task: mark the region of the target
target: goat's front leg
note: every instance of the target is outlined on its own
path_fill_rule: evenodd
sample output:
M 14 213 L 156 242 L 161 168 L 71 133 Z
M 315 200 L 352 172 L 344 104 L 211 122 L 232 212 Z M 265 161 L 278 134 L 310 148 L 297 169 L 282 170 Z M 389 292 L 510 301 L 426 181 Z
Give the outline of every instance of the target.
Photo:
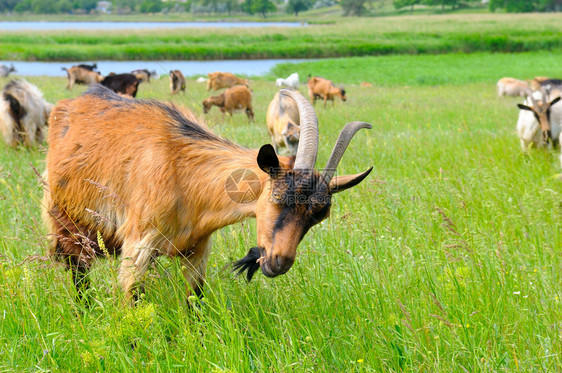
M 138 284 L 143 280 L 149 266 L 154 258 L 155 250 L 153 247 L 152 236 L 148 236 L 139 241 L 125 242 L 122 249 L 123 261 L 122 261 L 119 273 L 119 281 L 124 292 L 126 300 L 130 302 L 136 301 L 135 290 L 139 290 Z
M 182 272 L 186 282 L 186 294 L 188 298 L 192 294 L 197 296 L 201 296 L 205 278 L 208 259 L 211 249 L 211 239 L 209 237 L 203 240 L 190 250 L 191 254 L 181 256 L 180 259 L 182 267 Z

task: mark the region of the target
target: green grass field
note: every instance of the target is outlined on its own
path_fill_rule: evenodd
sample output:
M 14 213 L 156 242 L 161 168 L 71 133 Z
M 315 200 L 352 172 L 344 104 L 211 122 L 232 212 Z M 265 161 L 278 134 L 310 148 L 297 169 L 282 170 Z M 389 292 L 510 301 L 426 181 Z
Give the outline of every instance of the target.
M 348 121 L 361 120 L 373 123 L 373 130 L 358 133 L 341 163 L 339 173 L 356 173 L 374 165 L 374 171 L 364 183 L 335 197 L 331 217 L 306 235 L 294 266 L 286 275 L 270 280 L 259 273 L 250 284 L 232 274 L 227 266 L 255 245 L 255 223 L 250 220 L 215 233 L 203 306 L 195 311 L 186 306 L 179 264 L 172 260 L 160 259 L 148 279 L 145 300 L 135 308 L 124 306 L 117 280 L 118 259 L 101 260 L 92 272 L 94 305 L 88 310 L 74 302 L 74 288 L 66 271 L 46 258 L 46 237 L 40 219 L 41 187 L 31 167 L 44 171 L 45 148 L 14 150 L 0 143 L 0 371 L 73 371 L 320 372 L 421 371 L 435 372 L 520 371 L 561 371 L 562 189 L 558 151 L 533 150 L 523 155 L 515 131 L 518 98 L 496 97 L 495 78 L 491 66 L 524 78 L 555 72 L 544 54 L 502 55 L 473 55 L 469 77 L 439 81 L 418 76 L 459 76 L 458 56 L 445 56 L 449 61 L 415 56 L 411 62 L 416 70 L 399 69 L 382 89 L 358 87 L 358 81 L 381 81 L 375 72 L 395 65 L 397 56 L 353 61 L 349 81 L 342 72 L 330 77 L 347 84 L 348 102 L 316 108 L 320 124 L 319 168 L 325 163 L 340 128 Z M 265 110 L 275 91 L 274 82 L 263 78 L 252 81 L 256 122 L 250 125 L 242 113 L 223 122 L 215 108 L 206 119 L 213 130 L 250 148 L 269 142 L 265 124 Z M 140 86 L 139 97 L 171 100 L 203 115 L 199 104 L 207 95 L 203 84 L 188 81 L 188 95 L 170 97 L 167 78 Z M 66 91 L 63 78 L 30 78 L 51 102 L 79 95 L 84 88 Z M 329 74 L 324 60 L 314 70 Z M 292 67 L 305 72 L 311 65 Z
M 400 54 L 429 54 L 459 52 L 515 52 L 557 49 L 562 48 L 562 24 L 557 13 L 545 14 L 460 14 L 432 16 L 423 15 L 371 18 L 335 18 L 327 24 L 298 28 L 230 29 L 197 29 L 130 31 L 115 32 L 98 30 L 94 31 L 8 32 L 0 33 L 0 60 L 45 60 L 56 61 L 105 60 L 146 60 L 155 59 L 188 60 L 289 58 L 316 58 Z

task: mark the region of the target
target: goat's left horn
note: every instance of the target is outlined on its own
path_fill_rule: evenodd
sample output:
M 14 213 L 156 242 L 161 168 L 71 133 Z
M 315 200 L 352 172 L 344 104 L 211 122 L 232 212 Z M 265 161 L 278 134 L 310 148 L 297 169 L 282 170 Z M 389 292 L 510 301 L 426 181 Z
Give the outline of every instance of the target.
M 344 153 L 353 137 L 360 129 L 364 128 L 371 129 L 372 127 L 369 123 L 363 122 L 355 121 L 347 124 L 341 132 L 332 151 L 331 155 L 325 168 L 322 174 L 322 178 L 325 182 L 329 183 L 335 173 L 336 169 L 342 158 Z
M 278 92 L 294 100 L 297 105 L 300 121 L 300 138 L 293 169 L 306 169 L 310 170 L 314 169 L 317 157 L 319 137 L 318 132 L 318 120 L 313 108 L 309 101 L 304 98 L 300 92 L 287 89 L 283 89 Z

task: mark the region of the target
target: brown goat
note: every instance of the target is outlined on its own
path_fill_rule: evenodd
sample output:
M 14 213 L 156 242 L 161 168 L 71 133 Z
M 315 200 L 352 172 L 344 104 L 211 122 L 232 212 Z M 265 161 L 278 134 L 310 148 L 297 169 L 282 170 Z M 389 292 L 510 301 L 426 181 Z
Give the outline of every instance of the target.
M 294 262 L 298 245 L 309 229 L 329 216 L 332 195 L 360 183 L 370 172 L 372 168 L 360 174 L 334 177 L 334 172 L 354 134 L 362 128 L 370 128 L 369 123 L 351 122 L 342 131 L 326 167 L 322 174 L 314 170 L 318 148 L 318 123 L 312 106 L 298 93 L 291 91 L 283 93 L 296 100 L 301 120 L 301 145 L 295 158 L 278 157 L 271 145 L 264 145 L 258 150 L 245 149 L 213 134 L 189 112 L 163 102 L 131 99 L 117 94 L 101 86 L 94 86 L 79 98 L 60 101 L 51 114 L 43 216 L 49 226 L 50 252 L 72 270 L 79 297 L 88 282 L 85 276 L 95 257 L 116 253 L 124 255 L 118 278 L 129 300 L 153 260 L 160 255 L 180 258 L 189 293 L 199 294 L 203 286 L 213 231 L 253 216 L 257 221 L 257 247 L 252 248 L 246 256 L 235 264 L 240 273 L 246 270 L 248 279 L 259 269 L 270 278 L 286 273 Z M 103 237 L 106 254 L 98 247 L 97 232 Z
M 186 82 L 184 76 L 180 70 L 171 70 L 170 73 L 170 88 L 171 94 L 176 94 L 181 91 L 185 93 L 186 87 Z
M 223 88 L 229 88 L 238 85 L 249 87 L 249 83 L 248 79 L 239 78 L 231 73 L 216 72 L 208 74 L 209 78 L 207 82 L 207 91 L 212 90 L 216 91 Z
M 288 155 L 295 155 L 297 151 L 300 135 L 300 121 L 298 109 L 295 102 L 286 96 L 277 93 L 269 104 L 266 117 L 268 131 L 271 137 L 272 143 L 277 153 L 280 154 L 284 151 Z
M 254 114 L 251 102 L 252 100 L 252 93 L 246 86 L 236 86 L 228 89 L 220 95 L 207 98 L 203 102 L 204 114 L 208 113 L 213 106 L 217 106 L 223 114 L 227 111 L 232 118 L 233 112 L 237 110 L 245 110 L 247 116 L 250 121 L 254 121 Z
M 125 73 L 123 74 L 111 74 L 104 78 L 104 79 L 101 83 L 101 85 L 105 86 L 117 93 L 125 94 L 134 97 L 136 97 L 137 92 L 140 81 L 134 74 Z
M 74 66 L 69 69 L 63 68 L 61 69 L 67 72 L 68 80 L 67 89 L 71 89 L 75 83 L 80 84 L 89 85 L 99 83 L 105 78 L 98 72 L 91 71 L 87 69 L 78 66 Z
M 308 88 L 310 100 L 314 105 L 317 98 L 323 99 L 325 108 L 328 100 L 331 100 L 335 106 L 335 103 L 334 99 L 337 95 L 344 102 L 347 100 L 344 89 L 335 87 L 332 81 L 319 77 L 309 77 L 308 82 Z

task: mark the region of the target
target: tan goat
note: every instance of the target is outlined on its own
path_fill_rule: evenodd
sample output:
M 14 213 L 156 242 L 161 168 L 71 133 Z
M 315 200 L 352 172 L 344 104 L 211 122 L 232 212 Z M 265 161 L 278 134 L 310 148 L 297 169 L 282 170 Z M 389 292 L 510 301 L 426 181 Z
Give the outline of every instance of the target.
M 184 76 L 180 70 L 171 70 L 170 73 L 170 88 L 171 94 L 176 94 L 181 91 L 181 92 L 185 92 L 186 88 L 186 82 Z
M 25 81 L 21 81 L 13 80 L 4 87 L 0 101 L 0 130 L 6 143 L 15 148 L 20 142 L 29 147 L 42 142 L 47 134 L 47 128 L 49 115 L 53 107 L 53 105 L 44 100 L 43 95 L 36 86 Z
M 105 78 L 98 72 L 91 71 L 78 66 L 74 66 L 69 69 L 63 68 L 61 69 L 67 72 L 68 80 L 67 89 L 71 89 L 75 83 L 80 84 L 89 85 L 99 83 Z
M 213 106 L 217 106 L 224 115 L 226 112 L 232 117 L 234 111 L 241 110 L 245 110 L 247 116 L 250 121 L 254 121 L 254 114 L 251 101 L 252 101 L 252 93 L 246 86 L 236 86 L 228 89 L 218 96 L 213 96 L 206 99 L 203 102 L 204 114 L 208 113 Z
M 326 107 L 327 101 L 331 100 L 335 106 L 335 102 L 334 98 L 337 96 L 344 102 L 347 100 L 344 89 L 335 87 L 332 81 L 319 77 L 309 77 L 308 82 L 308 90 L 311 101 L 314 105 L 317 98 L 323 99 L 324 103 L 324 107 Z
M 257 226 L 257 245 L 235 264 L 240 273 L 246 270 L 249 281 L 259 268 L 266 277 L 274 277 L 286 273 L 294 263 L 298 245 L 310 228 L 329 216 L 332 195 L 358 184 L 369 174 L 372 168 L 356 175 L 334 176 L 335 170 L 354 134 L 362 128 L 370 128 L 369 123 L 351 122 L 342 130 L 322 175 L 315 170 L 319 139 L 317 118 L 311 105 L 298 93 L 289 90 L 283 93 L 296 100 L 301 120 L 301 144 L 295 157 L 278 157 L 270 144 L 264 145 L 258 150 L 247 149 L 219 137 L 212 133 L 191 113 L 170 104 L 156 101 L 136 100 L 119 95 L 101 86 L 94 86 L 77 99 L 60 101 L 51 114 L 45 176 L 47 185 L 43 197 L 44 215 L 51 238 L 50 253 L 72 270 L 79 297 L 88 283 L 86 275 L 94 259 L 105 255 L 98 245 L 97 232 L 103 237 L 106 253 L 124 255 L 118 277 L 128 299 L 132 299 L 134 290 L 155 258 L 162 255 L 180 258 L 189 293 L 199 294 L 203 286 L 213 231 L 254 216 Z
M 208 74 L 209 78 L 207 82 L 207 91 L 212 90 L 216 91 L 223 88 L 229 88 L 238 85 L 249 87 L 249 83 L 248 79 L 239 78 L 231 73 L 216 72 Z
M 504 96 L 502 95 L 511 96 L 519 96 L 524 97 L 526 96 L 526 92 L 529 88 L 529 84 L 527 82 L 513 78 L 508 77 L 504 77 L 499 80 L 496 85 L 497 89 L 498 96 Z
M 286 96 L 276 93 L 273 99 L 269 104 L 266 117 L 267 127 L 273 144 L 277 153 L 279 154 L 283 153 L 287 155 L 295 155 L 297 151 L 300 134 L 300 122 L 299 113 L 295 101 Z

